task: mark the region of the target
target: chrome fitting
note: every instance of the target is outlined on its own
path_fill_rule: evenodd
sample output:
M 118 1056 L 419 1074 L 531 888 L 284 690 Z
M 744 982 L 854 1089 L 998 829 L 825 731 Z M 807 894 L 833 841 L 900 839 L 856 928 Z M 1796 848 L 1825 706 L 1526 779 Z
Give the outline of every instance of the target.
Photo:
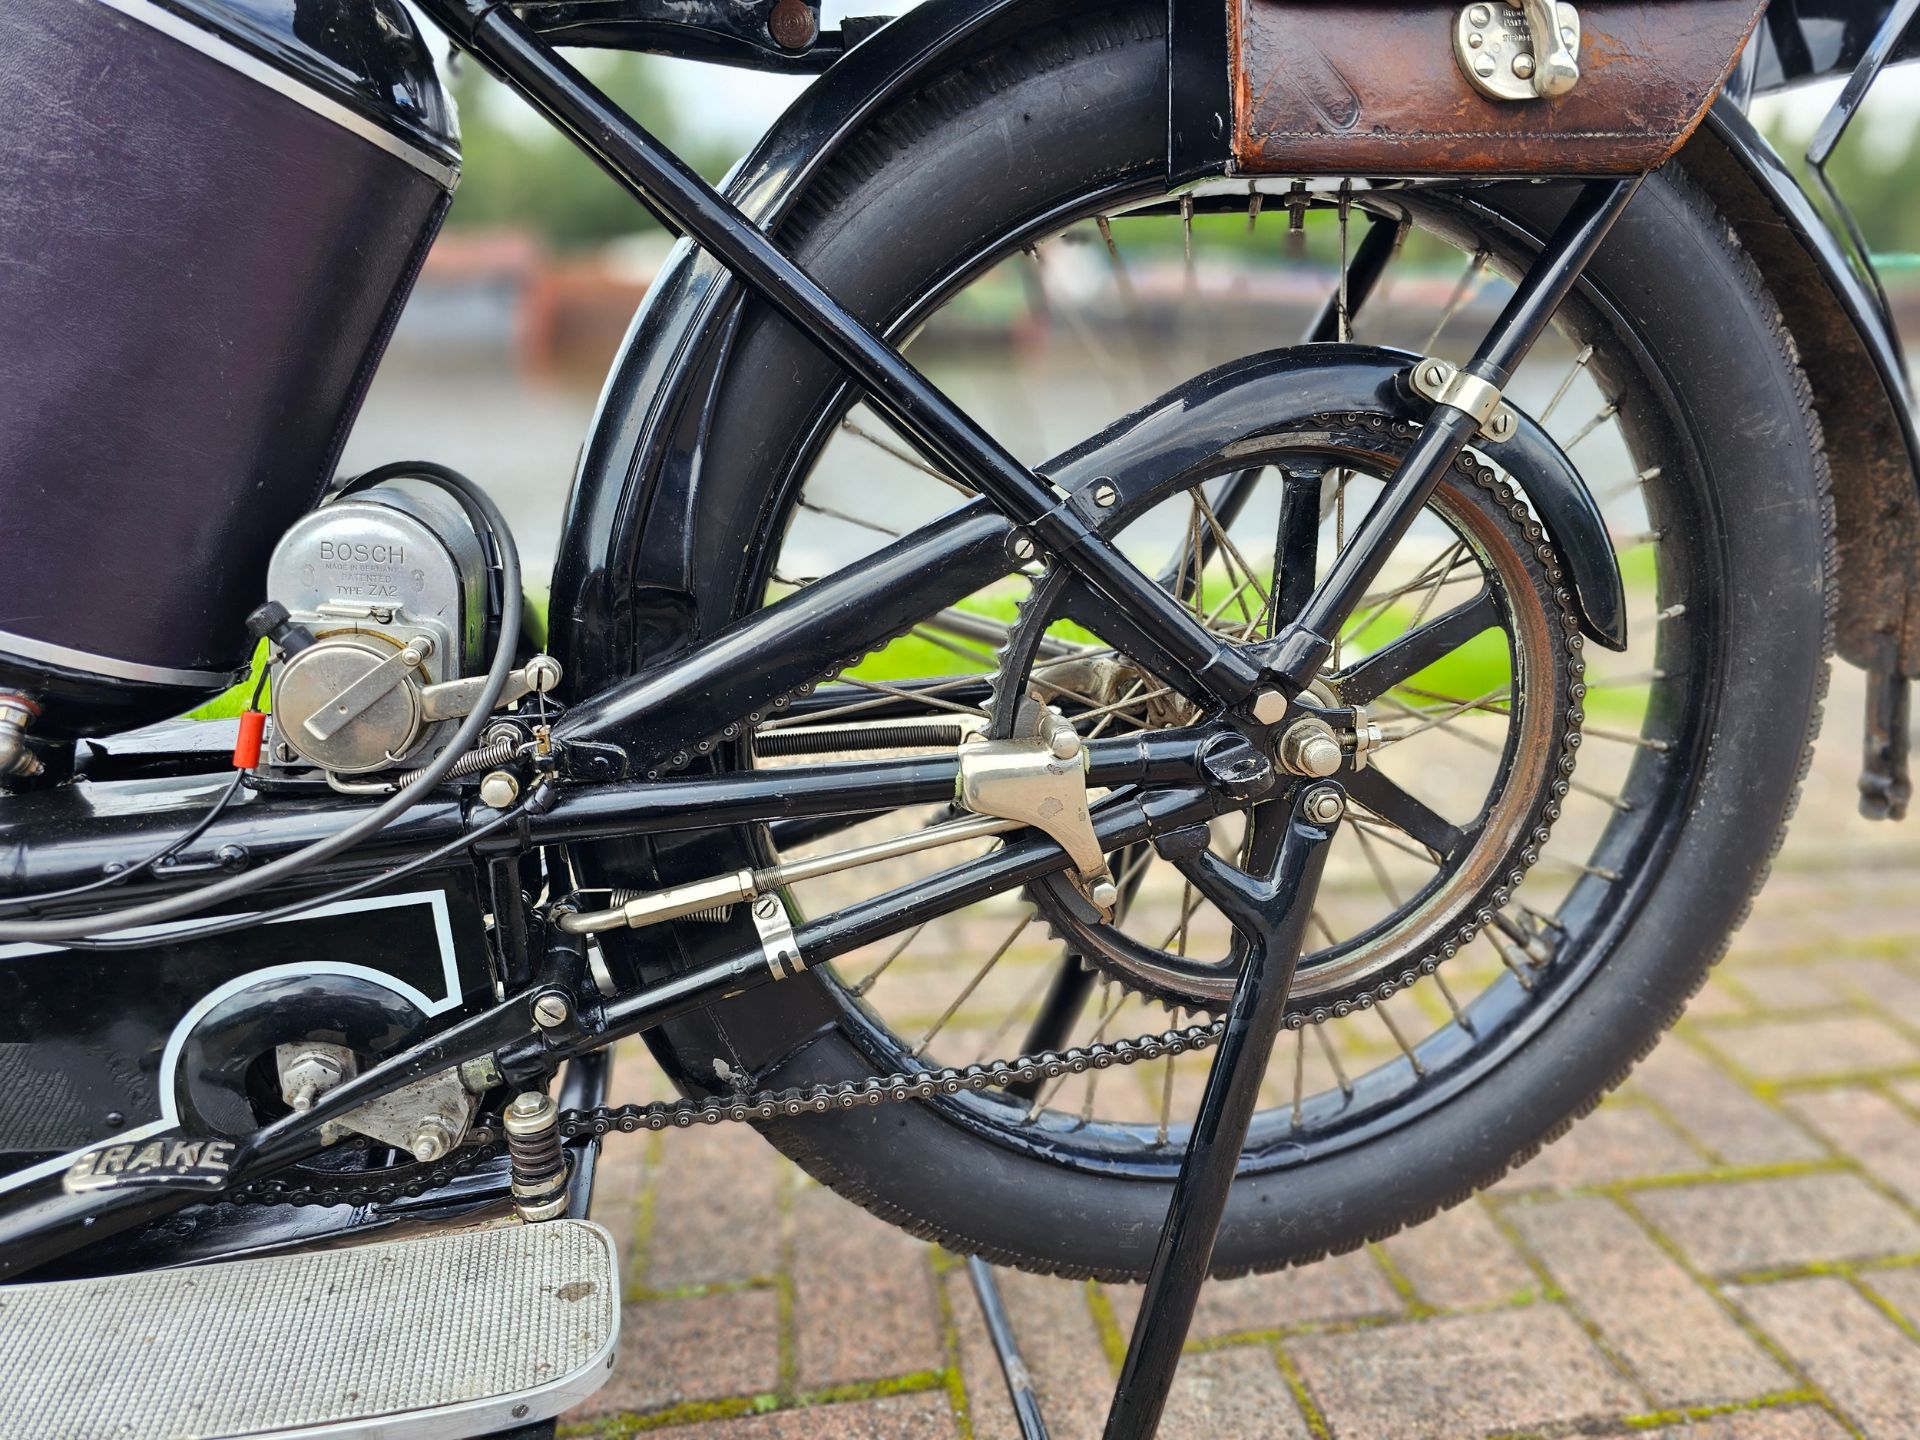
M 1409 384 L 1416 393 L 1433 402 L 1463 411 L 1474 419 L 1479 433 L 1489 440 L 1500 441 L 1510 438 L 1517 430 L 1517 418 L 1513 411 L 1502 403 L 1502 390 L 1484 379 L 1457 368 L 1443 359 L 1430 357 L 1416 362 L 1409 375 Z
M 18 692 L 0 692 L 0 780 L 11 778 L 29 778 L 39 773 L 42 767 L 41 762 L 28 746 L 26 732 L 40 714 L 38 705 Z
M 1339 740 L 1331 728 L 1322 721 L 1309 717 L 1294 722 L 1281 736 L 1278 757 L 1283 768 L 1293 775 L 1321 779 L 1328 778 L 1339 771 L 1343 762 L 1344 754 Z

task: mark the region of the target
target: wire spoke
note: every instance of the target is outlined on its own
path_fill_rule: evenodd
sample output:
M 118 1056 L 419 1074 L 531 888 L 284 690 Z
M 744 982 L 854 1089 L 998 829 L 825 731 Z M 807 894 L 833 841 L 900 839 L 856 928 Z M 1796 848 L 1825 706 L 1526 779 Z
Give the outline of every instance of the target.
M 797 502 L 798 508 L 896 539 L 904 534 L 901 530 L 859 517 L 812 500 L 803 495 Z
M 939 1032 L 972 994 L 1034 920 L 1037 911 L 1029 911 L 988 958 L 922 1037 L 911 1053 L 917 1058 L 922 1055 Z
M 971 487 L 942 471 L 904 447 L 896 444 L 860 425 L 849 417 L 842 420 L 841 428 L 894 458 L 966 496 L 970 497 L 975 493 Z
M 1472 256 L 1465 272 L 1456 286 L 1437 323 L 1428 337 L 1423 348 L 1425 353 L 1432 353 L 1443 331 L 1465 302 L 1489 259 L 1489 252 L 1482 248 Z
M 1579 353 L 1555 392 L 1536 417 L 1537 422 L 1544 425 L 1565 397 L 1578 376 L 1591 360 L 1594 353 L 1594 345 L 1588 344 Z

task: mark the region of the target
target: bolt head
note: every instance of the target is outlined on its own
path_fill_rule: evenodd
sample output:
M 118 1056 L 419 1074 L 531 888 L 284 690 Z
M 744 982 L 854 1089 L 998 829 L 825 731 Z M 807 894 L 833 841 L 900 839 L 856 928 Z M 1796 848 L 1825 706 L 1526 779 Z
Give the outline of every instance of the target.
M 1103 909 L 1110 909 L 1117 905 L 1120 896 L 1116 885 L 1110 878 L 1093 882 L 1088 891 L 1089 898 L 1095 905 Z
M 1119 497 L 1117 486 L 1109 479 L 1100 479 L 1093 485 L 1091 493 L 1094 503 L 1102 508 L 1109 508 L 1116 504 Z
M 533 1017 L 539 1026 L 550 1029 L 565 1024 L 571 1013 L 569 1004 L 564 997 L 556 993 L 549 992 L 538 997 L 533 1008 Z
M 1304 805 L 1305 816 L 1316 824 L 1327 825 L 1338 821 L 1344 813 L 1344 802 L 1340 792 L 1331 787 L 1318 787 L 1307 795 Z
M 1009 542 L 1009 550 L 1013 557 L 1020 562 L 1032 561 L 1037 555 L 1037 547 L 1033 539 L 1024 532 L 1016 532 Z
M 541 693 L 548 693 L 557 686 L 562 676 L 561 666 L 553 657 L 543 654 L 535 654 L 523 668 L 526 679 L 532 690 Z
M 1285 717 L 1289 704 L 1284 693 L 1276 689 L 1261 691 L 1253 698 L 1252 711 L 1254 718 L 1263 725 L 1277 724 Z

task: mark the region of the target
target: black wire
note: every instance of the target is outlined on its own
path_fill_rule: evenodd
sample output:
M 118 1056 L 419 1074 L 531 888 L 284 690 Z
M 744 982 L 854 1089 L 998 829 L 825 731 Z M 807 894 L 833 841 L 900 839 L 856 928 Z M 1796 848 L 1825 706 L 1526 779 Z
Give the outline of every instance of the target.
M 0 899 L 0 911 L 23 909 L 34 911 L 54 903 L 79 897 L 125 883 L 156 866 L 202 836 L 241 791 L 247 771 L 236 772 L 232 781 L 197 822 L 187 831 L 139 862 L 91 881 L 65 889 L 38 894 Z
M 116 872 L 109 873 L 95 880 L 61 890 L 20 897 L 0 898 L 0 912 L 22 909 L 36 911 L 50 904 L 78 897 L 125 883 L 156 866 L 202 836 L 239 794 L 247 777 L 247 772 L 243 770 L 236 773 L 230 785 L 218 796 L 209 809 L 190 829 L 143 860 Z M 256 680 L 248 708 L 258 710 L 268 671 L 263 665 Z

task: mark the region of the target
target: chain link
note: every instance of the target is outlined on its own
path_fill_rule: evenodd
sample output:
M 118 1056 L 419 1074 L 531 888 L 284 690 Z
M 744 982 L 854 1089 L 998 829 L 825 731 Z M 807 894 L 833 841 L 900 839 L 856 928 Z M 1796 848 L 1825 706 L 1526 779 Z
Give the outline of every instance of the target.
M 1211 1048 L 1223 1034 L 1223 1019 L 1149 1035 L 969 1065 L 891 1074 L 720 1098 L 632 1104 L 562 1112 L 557 1122 L 563 1139 L 597 1138 L 612 1133 L 653 1132 L 729 1122 L 770 1121 L 994 1089 L 1017 1083 L 1034 1083 Z M 239 1187 L 229 1197 L 234 1203 L 315 1206 L 388 1203 L 426 1193 L 472 1171 L 499 1151 L 501 1138 L 495 1130 L 483 1127 L 471 1131 L 460 1151 L 445 1161 L 408 1167 L 387 1181 L 328 1186 L 311 1170 L 293 1178 L 278 1177 Z

